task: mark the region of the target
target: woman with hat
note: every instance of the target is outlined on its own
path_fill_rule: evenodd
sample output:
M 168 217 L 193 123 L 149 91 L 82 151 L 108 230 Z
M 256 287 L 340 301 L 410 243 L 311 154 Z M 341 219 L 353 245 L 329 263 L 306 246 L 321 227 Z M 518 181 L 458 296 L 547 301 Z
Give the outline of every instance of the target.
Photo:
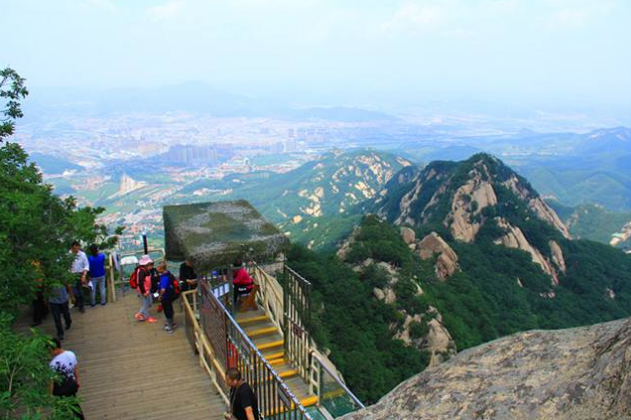
M 150 323 L 154 323 L 158 321 L 149 314 L 149 307 L 152 303 L 151 286 L 151 270 L 153 267 L 154 262 L 149 255 L 143 255 L 139 261 L 139 265 L 136 269 L 136 279 L 138 287 L 137 288 L 141 302 L 141 306 L 135 317 L 139 322 L 146 321 Z

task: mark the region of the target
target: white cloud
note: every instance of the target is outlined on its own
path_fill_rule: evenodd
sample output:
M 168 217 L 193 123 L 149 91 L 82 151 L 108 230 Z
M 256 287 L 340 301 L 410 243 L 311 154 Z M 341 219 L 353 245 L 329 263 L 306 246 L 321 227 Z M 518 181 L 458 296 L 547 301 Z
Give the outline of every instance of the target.
M 441 22 L 443 18 L 443 11 L 440 7 L 433 5 L 423 5 L 416 2 L 412 2 L 408 1 L 400 5 L 394 12 L 391 18 L 383 23 L 381 27 L 382 31 L 386 33 L 391 33 L 399 31 L 416 30 L 435 25 Z
M 606 18 L 611 14 L 612 6 L 608 2 L 602 1 L 599 3 L 594 3 L 582 5 L 575 5 L 571 6 L 567 5 L 563 8 L 559 9 L 554 12 L 544 16 L 539 21 L 539 26 L 548 30 L 571 29 L 580 29 L 593 23 L 597 20 L 602 18 Z
M 184 5 L 182 1 L 177 0 L 173 0 L 162 6 L 158 6 L 150 7 L 147 11 L 147 16 L 153 20 L 157 21 L 166 20 L 171 18 L 177 15 L 182 9 Z
M 118 7 L 112 3 L 108 0 L 83 0 L 80 4 L 81 8 L 88 11 L 107 12 L 115 12 L 119 11 Z

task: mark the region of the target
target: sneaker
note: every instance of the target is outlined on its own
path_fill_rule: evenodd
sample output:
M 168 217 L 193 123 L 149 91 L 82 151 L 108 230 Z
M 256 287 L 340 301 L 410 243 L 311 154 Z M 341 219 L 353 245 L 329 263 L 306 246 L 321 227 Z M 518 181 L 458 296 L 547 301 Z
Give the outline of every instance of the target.
M 71 328 L 72 322 L 69 323 L 65 325 L 66 330 L 69 330 Z
M 101 306 L 105 306 L 107 304 L 105 303 L 101 303 Z
M 64 341 L 65 338 L 64 335 L 58 335 L 57 337 L 59 341 Z
M 136 320 L 140 322 L 143 321 L 145 321 L 145 317 L 139 313 L 136 313 L 135 316 Z
M 92 308 L 96 307 L 96 304 L 92 304 L 90 305 L 91 307 Z
M 169 326 L 168 325 L 164 327 L 164 329 L 167 333 L 172 334 L 173 334 L 174 330 Z
M 156 323 L 157 321 L 157 319 L 151 316 L 150 316 L 145 320 L 149 323 Z

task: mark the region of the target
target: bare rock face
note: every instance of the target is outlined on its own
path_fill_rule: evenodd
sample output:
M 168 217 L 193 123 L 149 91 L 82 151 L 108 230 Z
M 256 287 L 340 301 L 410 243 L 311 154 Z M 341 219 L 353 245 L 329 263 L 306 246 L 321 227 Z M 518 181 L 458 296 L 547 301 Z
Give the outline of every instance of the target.
M 438 279 L 445 280 L 456 272 L 458 268 L 458 256 L 448 244 L 436 233 L 432 232 L 421 240 L 418 246 L 418 253 L 421 259 L 426 260 L 431 258 L 436 254 L 438 254 L 435 269 Z
M 442 317 L 435 308 L 430 307 L 426 313 L 410 315 L 406 314 L 402 327 L 398 329 L 393 338 L 401 340 L 408 346 L 414 346 L 423 351 L 427 351 L 430 355 L 429 367 L 435 366 L 443 362 L 456 353 L 456 346 L 454 341 L 449 332 L 443 324 Z M 427 322 L 428 331 L 423 337 L 413 338 L 410 330 L 413 324 Z
M 429 331 L 426 337 L 426 345 L 425 349 L 430 353 L 431 357 L 428 367 L 430 368 L 438 365 L 442 363 L 456 352 L 456 348 L 455 343 L 448 330 L 444 326 L 442 322 L 442 317 L 439 315 L 428 322 Z
M 528 201 L 528 206 L 540 219 L 545 221 L 562 233 L 565 238 L 570 239 L 569 231 L 567 227 L 553 209 L 538 196 L 533 196 L 532 192 L 525 188 L 517 177 L 518 176 L 513 176 L 503 183 L 503 185 L 509 188 L 520 198 L 525 201 Z
M 411 245 L 415 243 L 416 239 L 416 236 L 415 231 L 407 227 L 401 227 L 400 229 L 400 233 L 402 238 L 407 245 Z
M 556 241 L 550 241 L 549 244 L 551 250 L 552 256 L 552 260 L 557 267 L 564 273 L 566 272 L 566 265 L 562 249 Z
M 553 209 L 548 206 L 539 196 L 530 200 L 529 203 L 530 208 L 537 214 L 539 218 L 547 222 L 557 229 L 558 231 L 562 233 L 565 238 L 570 239 L 570 234 L 568 229 Z
M 558 285 L 559 281 L 557 272 L 549 260 L 536 248 L 531 245 L 519 227 L 512 226 L 507 220 L 498 218 L 498 226 L 505 230 L 506 234 L 495 241 L 496 244 L 505 246 L 510 248 L 519 249 L 527 252 L 531 255 L 533 262 L 541 266 L 541 267 L 546 273 L 552 277 L 553 284 Z M 562 261 L 563 272 L 565 269 L 565 264 L 561 250 L 557 243 L 551 240 L 551 247 L 553 242 L 556 246 L 557 253 L 556 255 L 559 260 L 557 267 Z
M 452 203 L 451 211 L 447 217 L 445 222 L 450 228 L 454 238 L 467 242 L 472 242 L 480 228 L 481 224 L 472 220 L 472 216 L 479 214 L 486 207 L 496 205 L 498 201 L 492 185 L 488 181 L 483 181 L 479 173 L 475 173 L 470 180 L 459 188 L 455 193 Z
M 552 331 L 533 331 L 517 334 L 464 351 L 445 362 L 405 381 L 374 405 L 363 410 L 344 416 L 343 420 L 388 420 L 392 419 L 475 420 L 631 420 L 631 319 L 626 319 L 589 327 Z

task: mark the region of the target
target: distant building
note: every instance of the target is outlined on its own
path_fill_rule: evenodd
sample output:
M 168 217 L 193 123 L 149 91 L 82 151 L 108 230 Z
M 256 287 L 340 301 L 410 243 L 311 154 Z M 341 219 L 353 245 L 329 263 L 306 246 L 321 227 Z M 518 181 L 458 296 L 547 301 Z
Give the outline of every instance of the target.
M 177 145 L 171 147 L 164 157 L 164 161 L 175 164 L 198 166 L 216 166 L 220 163 L 229 159 L 233 156 L 233 150 L 232 145 L 195 146 L 193 145 Z

